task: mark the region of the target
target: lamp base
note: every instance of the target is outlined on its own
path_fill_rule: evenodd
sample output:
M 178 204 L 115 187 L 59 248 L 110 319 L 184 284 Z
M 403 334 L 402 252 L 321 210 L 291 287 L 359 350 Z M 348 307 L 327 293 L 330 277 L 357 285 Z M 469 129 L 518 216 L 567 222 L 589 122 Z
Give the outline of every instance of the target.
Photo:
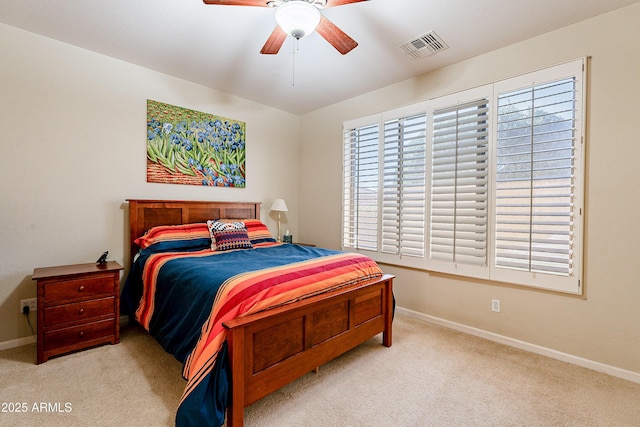
M 280 210 L 278 213 L 278 227 L 277 242 L 281 242 L 281 223 Z

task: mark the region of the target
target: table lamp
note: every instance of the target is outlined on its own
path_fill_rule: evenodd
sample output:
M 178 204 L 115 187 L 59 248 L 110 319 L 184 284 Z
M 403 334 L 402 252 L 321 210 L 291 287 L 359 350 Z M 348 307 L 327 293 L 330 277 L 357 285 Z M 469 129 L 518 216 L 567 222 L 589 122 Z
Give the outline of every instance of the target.
M 271 211 L 275 211 L 278 212 L 278 230 L 277 241 L 280 242 L 281 240 L 281 212 L 285 212 L 288 211 L 287 207 L 283 199 L 275 199 L 271 207 Z

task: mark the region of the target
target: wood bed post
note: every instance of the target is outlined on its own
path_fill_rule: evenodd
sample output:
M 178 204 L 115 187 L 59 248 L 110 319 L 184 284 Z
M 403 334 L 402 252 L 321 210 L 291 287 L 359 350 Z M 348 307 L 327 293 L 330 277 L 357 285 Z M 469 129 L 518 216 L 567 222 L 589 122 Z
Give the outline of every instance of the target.
M 231 367 L 232 377 L 230 382 L 231 388 L 230 400 L 227 412 L 227 427 L 233 427 L 242 426 L 244 422 L 244 387 L 245 383 L 244 354 L 245 350 L 244 345 L 244 331 L 242 327 L 238 327 L 229 330 L 227 339 L 229 359 Z
M 386 284 L 385 299 L 384 303 L 386 304 L 385 319 L 385 326 L 383 334 L 383 345 L 389 348 L 392 344 L 392 324 L 394 312 L 393 289 L 393 278 L 389 278 Z
M 132 267 L 134 258 L 137 251 L 137 246 L 135 243 L 136 239 L 141 236 L 137 227 L 138 222 L 139 224 L 138 211 L 138 206 L 136 200 L 128 200 L 129 210 L 129 258 L 130 262 L 128 267 L 131 268 Z

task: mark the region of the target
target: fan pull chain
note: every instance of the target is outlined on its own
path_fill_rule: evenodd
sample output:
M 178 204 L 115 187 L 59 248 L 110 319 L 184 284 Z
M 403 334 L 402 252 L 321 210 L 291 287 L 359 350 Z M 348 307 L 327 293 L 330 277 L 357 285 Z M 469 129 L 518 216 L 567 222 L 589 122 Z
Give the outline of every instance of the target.
M 295 87 L 295 65 L 296 53 L 299 49 L 299 38 L 294 38 L 293 50 L 292 69 L 292 87 Z

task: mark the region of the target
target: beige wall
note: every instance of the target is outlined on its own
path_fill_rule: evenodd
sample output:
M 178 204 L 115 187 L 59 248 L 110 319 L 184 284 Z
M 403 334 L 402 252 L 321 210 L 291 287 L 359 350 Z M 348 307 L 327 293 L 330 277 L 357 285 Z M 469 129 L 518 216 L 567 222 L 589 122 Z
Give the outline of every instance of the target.
M 637 186 L 640 181 L 640 139 L 638 131 L 637 101 L 640 97 L 640 25 L 640 3 L 632 6 L 537 37 L 367 94 L 302 116 L 301 169 L 307 172 L 301 176 L 300 210 L 300 235 L 303 240 L 334 248 L 340 248 L 341 179 L 339 165 L 341 161 L 341 126 L 343 121 L 387 110 L 586 56 L 591 56 L 590 81 L 590 115 L 588 123 L 585 269 L 586 298 L 565 296 L 450 276 L 386 266 L 387 271 L 396 275 L 395 291 L 399 306 L 424 314 L 437 317 L 640 374 L 640 262 L 638 213 L 640 209 Z M 491 313 L 491 298 L 500 298 L 502 313 Z
M 0 343 L 27 336 L 30 332 L 25 319 L 18 309 L 20 299 L 36 297 L 35 284 L 30 277 L 35 267 L 88 262 L 94 262 L 104 250 L 109 250 L 110 258 L 126 265 L 126 198 L 253 201 L 263 202 L 262 217 L 275 235 L 277 227 L 275 217 L 268 210 L 275 198 L 283 197 L 291 211 L 286 216 L 286 227 L 297 234 L 299 117 L 114 59 L 0 24 L 0 201 Z M 146 183 L 146 102 L 147 98 L 246 122 L 247 142 L 247 188 L 231 189 Z

